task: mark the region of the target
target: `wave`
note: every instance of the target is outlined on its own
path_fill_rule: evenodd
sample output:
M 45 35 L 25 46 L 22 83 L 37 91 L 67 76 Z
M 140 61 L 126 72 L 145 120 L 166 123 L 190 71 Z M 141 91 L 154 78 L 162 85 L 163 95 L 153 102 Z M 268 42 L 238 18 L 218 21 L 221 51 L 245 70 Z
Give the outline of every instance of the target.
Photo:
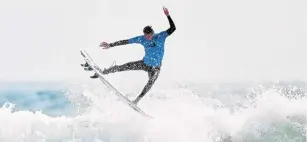
M 210 142 L 229 141 L 306 141 L 306 129 L 307 101 L 303 94 L 301 97 L 287 97 L 287 94 L 281 90 L 288 90 L 282 87 L 263 87 L 263 85 L 252 88 L 249 94 L 244 91 L 240 92 L 229 93 L 227 97 L 229 98 L 233 97 L 236 102 L 226 103 L 225 95 L 211 95 L 219 93 L 203 94 L 189 88 L 178 88 L 170 90 L 163 90 L 153 91 L 139 103 L 140 108 L 154 117 L 154 119 L 148 119 L 143 117 L 128 107 L 123 103 L 117 100 L 116 96 L 110 92 L 101 88 L 93 90 L 85 87 L 75 87 L 69 90 L 65 94 L 70 102 L 75 106 L 77 112 L 74 116 L 69 116 L 64 114 L 55 116 L 47 115 L 44 111 L 14 110 L 15 105 L 7 102 L 0 110 L 0 123 L 1 127 L 0 136 L 0 141 L 67 141 L 112 142 L 165 142 L 174 141 L 183 142 L 187 141 L 200 142 L 206 141 Z M 299 89 L 293 87 L 292 92 L 298 92 Z

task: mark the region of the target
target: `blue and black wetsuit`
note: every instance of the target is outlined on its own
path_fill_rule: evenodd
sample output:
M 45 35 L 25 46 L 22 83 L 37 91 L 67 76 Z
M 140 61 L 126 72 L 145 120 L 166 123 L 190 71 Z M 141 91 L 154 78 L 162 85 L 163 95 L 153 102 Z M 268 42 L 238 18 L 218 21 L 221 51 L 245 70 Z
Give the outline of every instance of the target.
M 105 74 L 123 71 L 132 70 L 143 70 L 147 72 L 148 72 L 149 81 L 148 82 L 144 88 L 139 96 L 137 97 L 136 102 L 142 98 L 151 88 L 154 83 L 157 79 L 159 75 L 162 62 L 164 54 L 164 49 L 165 39 L 170 35 L 176 30 L 175 24 L 170 16 L 167 16 L 170 26 L 170 28 L 157 34 L 155 33 L 152 39 L 153 40 L 147 40 L 144 35 L 137 36 L 130 39 L 122 40 L 115 42 L 110 44 L 111 47 L 116 46 L 137 43 L 143 45 L 145 50 L 145 55 L 142 60 L 135 61 L 123 64 L 124 65 L 116 65 L 104 70 L 103 73 Z

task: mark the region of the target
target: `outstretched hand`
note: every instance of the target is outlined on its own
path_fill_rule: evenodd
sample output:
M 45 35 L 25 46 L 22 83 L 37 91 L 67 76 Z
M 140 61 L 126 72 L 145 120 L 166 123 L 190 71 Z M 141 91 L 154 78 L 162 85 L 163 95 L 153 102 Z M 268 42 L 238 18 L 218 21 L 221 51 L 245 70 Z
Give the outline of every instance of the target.
M 167 8 L 165 7 L 163 7 L 164 12 L 166 16 L 169 16 L 169 12 Z
M 111 47 L 110 46 L 107 42 L 102 42 L 100 45 L 100 47 L 103 47 L 103 49 L 107 49 Z

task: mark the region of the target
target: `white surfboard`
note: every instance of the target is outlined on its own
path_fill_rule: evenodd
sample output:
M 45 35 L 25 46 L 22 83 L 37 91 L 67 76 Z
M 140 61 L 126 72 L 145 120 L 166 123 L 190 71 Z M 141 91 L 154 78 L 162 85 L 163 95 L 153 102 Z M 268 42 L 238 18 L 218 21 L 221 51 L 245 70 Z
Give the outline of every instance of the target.
M 131 101 L 127 98 L 119 91 L 112 85 L 103 77 L 102 71 L 95 63 L 89 55 L 85 50 L 81 49 L 80 52 L 84 59 L 93 70 L 95 72 L 99 75 L 99 78 L 102 82 L 105 85 L 118 96 L 121 101 L 126 104 L 134 110 L 140 114 L 147 117 L 152 118 L 152 117 L 144 112 L 137 106 Z

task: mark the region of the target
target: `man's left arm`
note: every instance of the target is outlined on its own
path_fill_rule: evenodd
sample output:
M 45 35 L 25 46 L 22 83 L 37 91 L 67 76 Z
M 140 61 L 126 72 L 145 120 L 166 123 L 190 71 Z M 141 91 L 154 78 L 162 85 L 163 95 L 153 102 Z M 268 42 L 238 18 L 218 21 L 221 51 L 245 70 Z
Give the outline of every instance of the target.
M 164 7 L 163 9 L 166 16 L 167 16 L 170 26 L 167 30 L 168 35 L 171 35 L 176 29 L 176 27 L 170 15 L 169 16 L 169 12 L 168 9 Z

